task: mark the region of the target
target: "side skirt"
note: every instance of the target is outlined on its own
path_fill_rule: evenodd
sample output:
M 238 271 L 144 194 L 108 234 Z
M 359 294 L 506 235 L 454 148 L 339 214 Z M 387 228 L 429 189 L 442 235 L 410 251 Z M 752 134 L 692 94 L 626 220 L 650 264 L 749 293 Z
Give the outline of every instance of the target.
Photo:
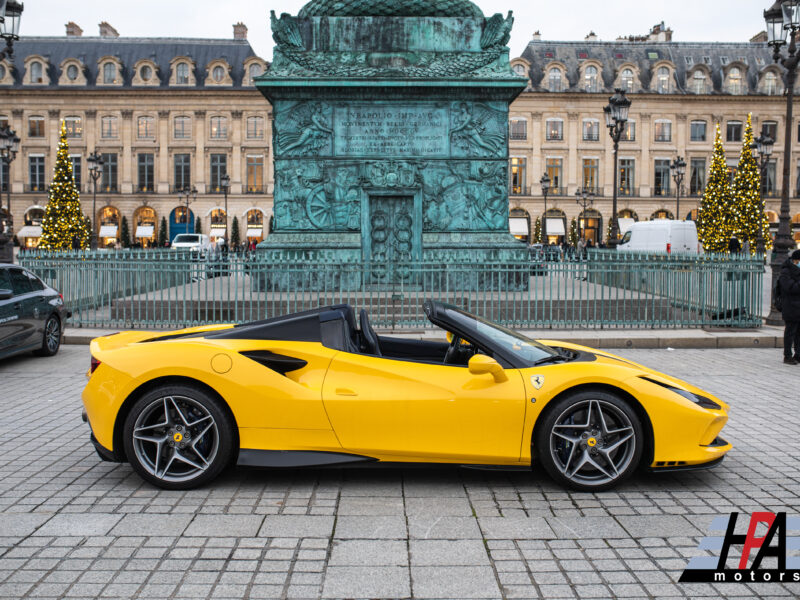
M 338 465 L 351 463 L 378 462 L 375 458 L 359 455 L 343 453 L 316 451 L 287 451 L 275 450 L 241 449 L 237 462 L 238 466 L 291 468 L 296 467 L 317 466 Z

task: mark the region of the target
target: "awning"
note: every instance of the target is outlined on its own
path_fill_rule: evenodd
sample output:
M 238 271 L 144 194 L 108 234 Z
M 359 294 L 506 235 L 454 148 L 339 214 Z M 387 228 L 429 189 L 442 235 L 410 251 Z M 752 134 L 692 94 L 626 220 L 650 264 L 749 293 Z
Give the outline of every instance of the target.
M 37 238 L 42 236 L 42 230 L 41 226 L 23 226 L 16 235 L 20 238 Z
M 632 218 L 628 218 L 618 217 L 618 223 L 619 233 L 624 234 L 634 224 L 635 220 Z
M 511 235 L 517 235 L 526 236 L 529 234 L 528 219 L 524 218 L 509 218 L 509 228 Z
M 564 224 L 564 220 L 560 218 L 548 218 L 546 225 L 546 232 L 547 236 L 562 236 L 566 235 Z
M 248 228 L 246 233 L 246 237 L 261 237 L 263 234 L 263 230 L 262 226 L 257 228 Z
M 152 238 L 154 231 L 154 226 L 150 225 L 139 225 L 136 230 L 135 237 L 138 238 Z
M 224 225 L 212 225 L 211 228 L 212 234 L 217 235 L 224 235 L 224 234 L 226 230 L 226 226 Z
M 115 225 L 101 225 L 99 235 L 99 237 L 104 238 L 112 238 L 117 236 L 118 227 Z

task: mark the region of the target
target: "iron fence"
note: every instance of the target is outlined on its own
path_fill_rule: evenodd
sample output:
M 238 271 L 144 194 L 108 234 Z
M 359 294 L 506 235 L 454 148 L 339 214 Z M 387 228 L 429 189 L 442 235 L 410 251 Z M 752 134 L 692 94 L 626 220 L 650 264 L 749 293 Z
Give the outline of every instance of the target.
M 754 327 L 761 326 L 763 259 L 722 255 L 648 255 L 597 250 L 580 260 L 565 256 L 563 260 L 486 264 L 352 264 L 304 262 L 301 252 L 290 264 L 272 264 L 260 253 L 201 254 L 172 250 L 103 250 L 92 252 L 21 252 L 19 262 L 61 292 L 72 314 L 69 325 L 79 327 L 130 328 L 171 328 L 219 322 L 247 322 L 334 303 L 347 303 L 367 309 L 377 326 L 395 329 L 422 329 L 430 326 L 421 308 L 428 297 L 451 303 L 487 318 L 515 328 L 662 328 L 715 326 Z

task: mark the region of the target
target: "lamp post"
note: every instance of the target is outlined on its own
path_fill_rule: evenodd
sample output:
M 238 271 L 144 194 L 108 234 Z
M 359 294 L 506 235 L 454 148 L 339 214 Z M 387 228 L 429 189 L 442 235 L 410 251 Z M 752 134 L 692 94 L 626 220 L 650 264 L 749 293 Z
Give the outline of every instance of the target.
M 190 216 L 189 207 L 190 203 L 195 201 L 198 192 L 195 186 L 190 187 L 186 186 L 179 193 L 179 204 L 185 204 L 186 210 L 185 214 L 186 222 L 186 233 L 194 233 L 194 221 Z M 191 232 L 188 230 L 191 223 Z
M 541 229 L 542 233 L 542 239 L 543 243 L 547 243 L 547 198 L 551 183 L 549 176 L 545 172 L 540 179 L 540 183 L 544 199 L 544 213 L 543 213 Z
M 101 156 L 95 151 L 87 157 L 87 165 L 90 177 L 93 183 L 92 220 L 91 218 L 92 228 L 92 234 L 90 242 L 90 246 L 92 250 L 96 250 L 98 241 L 98 230 L 96 220 L 97 217 L 96 206 L 97 182 L 102 173 L 102 169 L 104 162 Z
M 228 193 L 230 186 L 230 177 L 226 172 L 221 178 L 221 185 L 224 195 L 225 224 L 223 243 L 226 251 L 228 247 Z
M 10 164 L 14 160 L 19 149 L 19 145 L 20 139 L 7 124 L 4 128 L 0 129 L 0 159 L 5 166 L 5 170 L 8 175 L 8 181 L 4 181 L 6 188 L 7 196 L 6 221 L 4 230 L 0 232 L 0 262 L 6 260 L 13 263 L 13 218 L 11 212 L 11 188 L 10 175 L 11 171 Z M 0 196 L 0 205 L 2 204 L 2 200 Z
M 670 169 L 672 173 L 672 177 L 676 187 L 676 211 L 675 218 L 682 221 L 680 210 L 680 201 L 681 187 L 684 180 L 686 169 L 686 164 L 683 158 L 679 156 L 671 162 Z
M 800 58 L 795 38 L 800 28 L 800 0 L 778 0 L 763 13 L 767 29 L 768 43 L 773 49 L 773 58 L 775 62 L 780 62 L 786 70 L 786 108 L 781 202 L 778 231 L 774 244 L 771 263 L 772 277 L 771 312 L 765 321 L 769 324 L 782 324 L 781 313 L 775 309 L 775 289 L 782 265 L 795 243 L 791 236 L 789 191 L 790 187 L 791 146 L 793 118 L 793 101 L 796 72 Z M 786 57 L 782 55 L 781 50 L 789 38 Z
M 4 39 L 6 43 L 6 48 L 0 50 L 0 60 L 13 57 L 13 42 L 19 40 L 19 27 L 22 13 L 24 8 L 23 4 L 12 0 L 5 1 L 0 0 L 0 38 Z
M 760 175 L 760 190 L 762 197 L 762 207 L 764 204 L 763 196 L 766 187 L 765 182 L 766 168 L 769 163 L 774 146 L 775 140 L 762 129 L 761 135 L 754 140 L 754 144 L 750 147 L 754 150 L 758 163 Z M 756 241 L 756 252 L 760 255 L 764 255 L 766 251 L 765 241 L 763 235 L 763 212 L 759 217 L 760 220 L 758 228 L 758 233 Z
M 604 109 L 605 119 L 613 144 L 613 154 L 614 158 L 613 171 L 614 175 L 612 203 L 612 212 L 609 244 L 613 249 L 618 244 L 617 200 L 619 175 L 617 171 L 618 167 L 618 154 L 619 142 L 626 126 L 631 100 L 626 97 L 624 89 L 616 88 L 614 95 L 609 98 L 609 103 Z
M 583 208 L 578 220 L 579 234 L 579 239 L 583 239 L 583 235 L 585 232 L 585 226 L 581 227 L 581 222 L 585 220 L 587 207 L 592 207 L 594 200 L 594 194 L 584 189 L 580 189 L 575 192 L 577 204 Z

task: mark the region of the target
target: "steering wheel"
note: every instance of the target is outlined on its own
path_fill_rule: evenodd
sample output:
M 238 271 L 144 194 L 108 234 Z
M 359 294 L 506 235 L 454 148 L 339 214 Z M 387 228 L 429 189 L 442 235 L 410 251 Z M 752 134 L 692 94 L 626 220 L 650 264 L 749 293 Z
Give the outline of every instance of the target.
M 462 339 L 458 336 L 452 333 L 452 338 L 449 346 L 446 352 L 443 363 L 445 365 L 456 364 L 456 360 L 462 349 Z

